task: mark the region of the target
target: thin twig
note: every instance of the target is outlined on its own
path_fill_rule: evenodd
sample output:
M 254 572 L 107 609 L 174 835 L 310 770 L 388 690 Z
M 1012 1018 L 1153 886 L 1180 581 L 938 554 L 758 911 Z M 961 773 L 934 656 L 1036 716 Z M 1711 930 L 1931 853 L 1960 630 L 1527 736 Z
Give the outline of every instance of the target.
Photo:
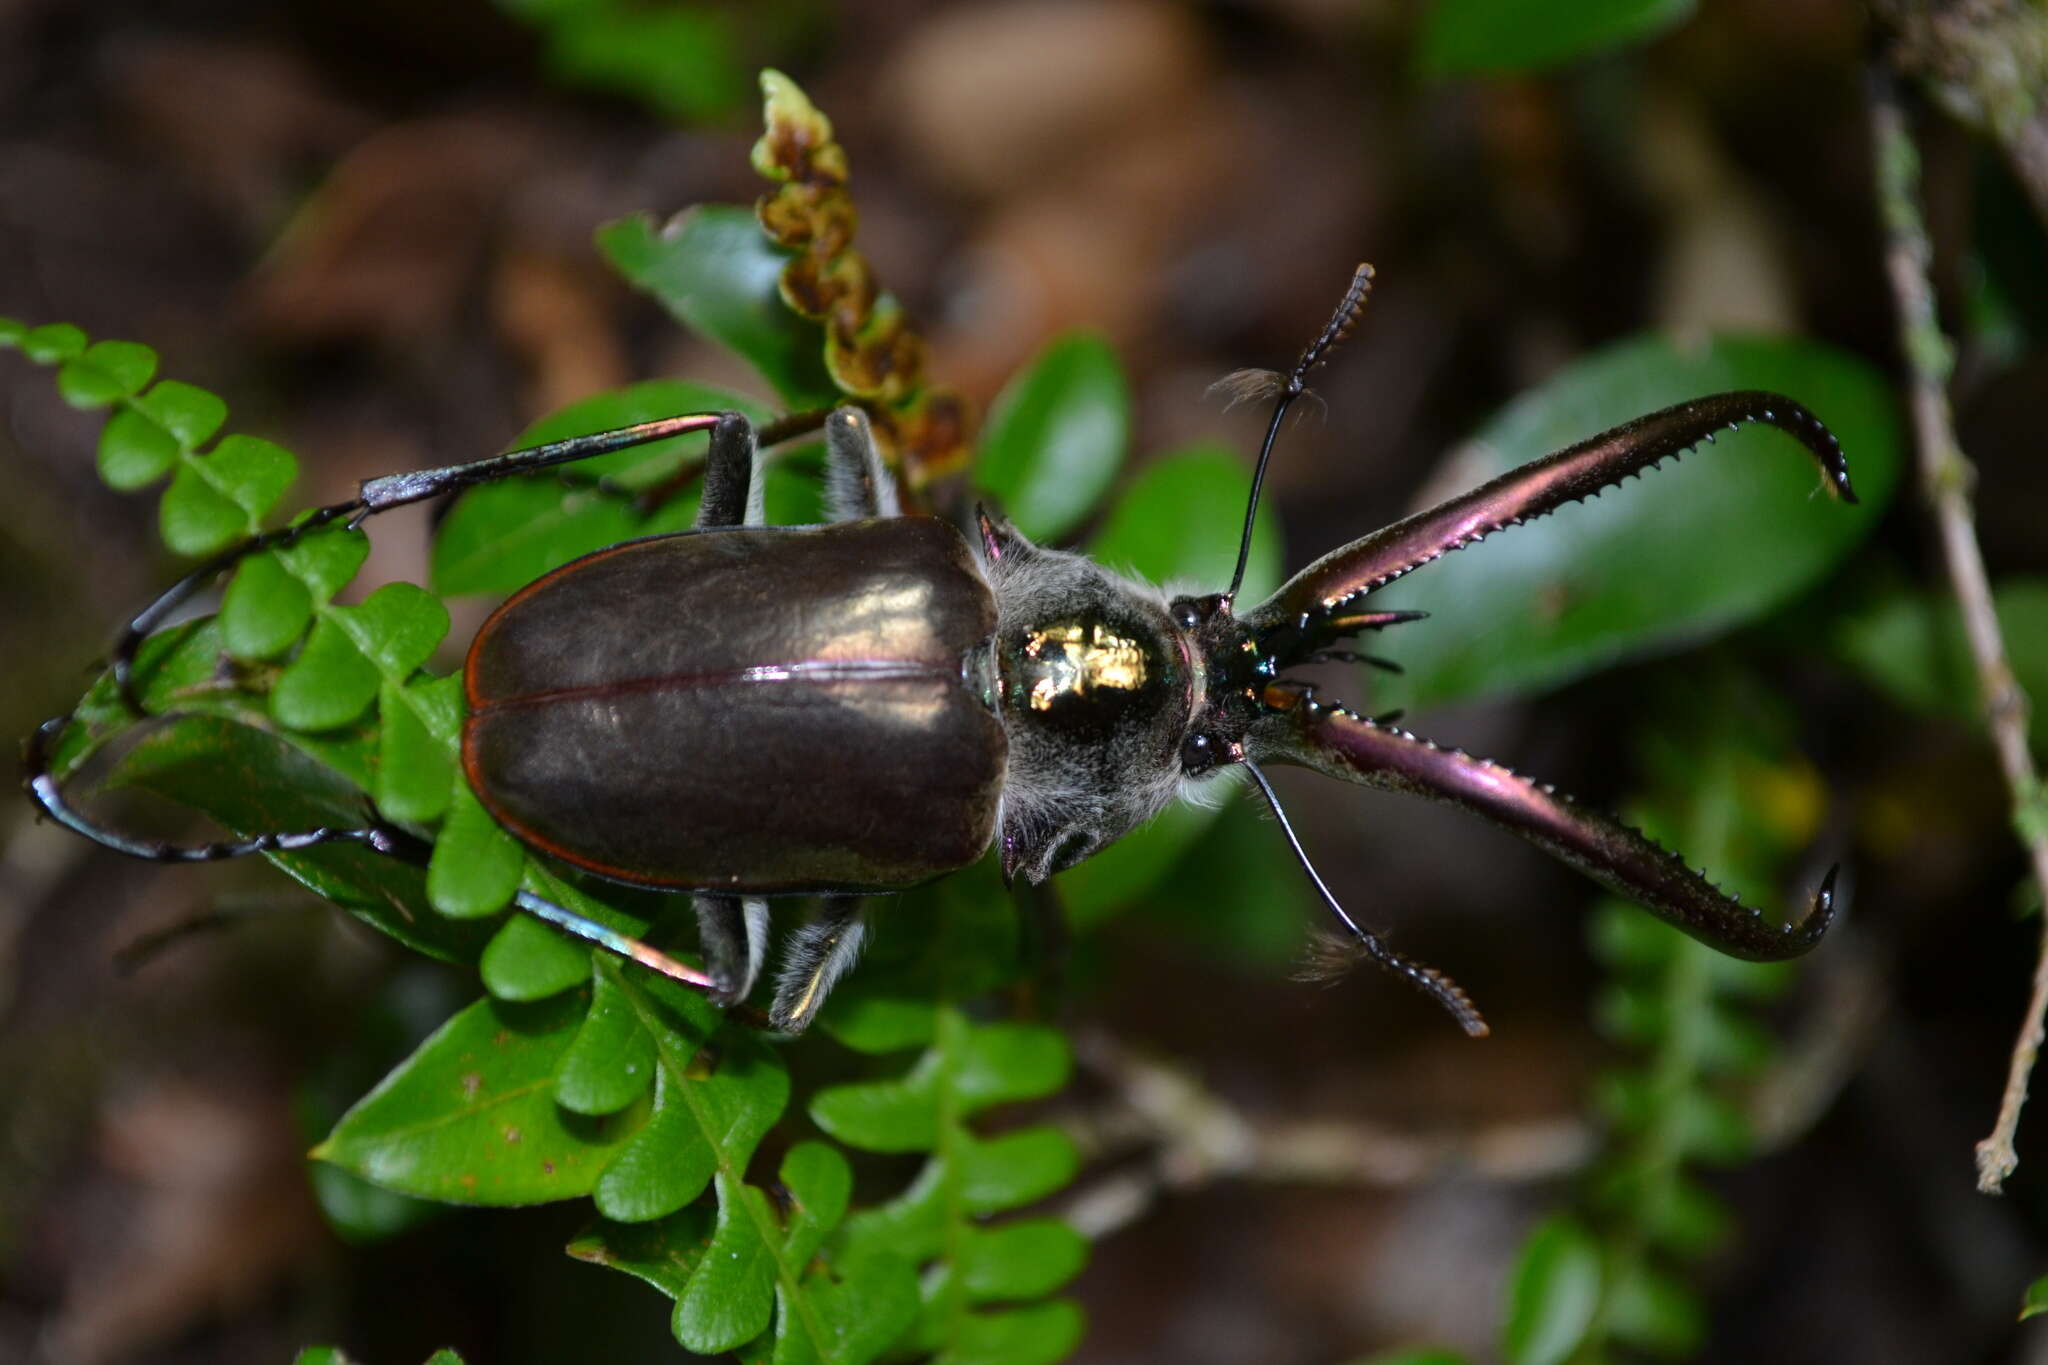
M 1094 1033 L 1078 1039 L 1078 1060 L 1109 1083 L 1114 1102 L 1098 1110 L 1069 1114 L 1062 1124 L 1090 1159 L 1112 1158 L 1112 1171 L 1074 1196 L 1063 1211 L 1068 1221 L 1090 1238 L 1101 1238 L 1135 1220 L 1165 1192 L 1200 1189 L 1221 1180 L 1375 1189 L 1403 1188 L 1456 1175 L 1489 1182 L 1521 1183 L 1557 1178 L 1581 1169 L 1597 1149 L 1592 1127 L 1573 1117 L 1533 1119 L 1458 1133 L 1412 1134 L 1358 1119 L 1291 1119 L 1249 1114 L 1209 1089 L 1185 1069 Z
M 1937 319 L 1928 268 L 1932 250 L 1918 200 L 1919 160 L 1891 75 L 1873 68 L 1870 101 L 1877 188 L 1886 237 L 1887 267 L 1897 307 L 1923 490 L 1938 528 L 1947 574 L 1959 604 L 1984 697 L 1986 720 L 2013 803 L 2015 825 L 2041 886 L 2048 889 L 2048 819 L 2042 818 L 2043 791 L 2027 746 L 2028 703 L 2007 658 L 1973 522 L 1971 496 L 1974 474 L 1956 439 L 1946 390 L 1954 352 Z M 2044 917 L 2042 951 L 1995 1127 L 1976 1149 L 1979 1190 L 1996 1194 L 2018 1163 L 2013 1142 L 2034 1064 L 2044 1039 L 2044 1015 L 2048 1015 L 2048 917 Z
M 1067 1222 L 1094 1241 L 1138 1220 L 1163 1197 L 1227 1181 L 1395 1191 L 1451 1178 L 1500 1184 L 1528 1184 L 1573 1176 L 1601 1154 L 1600 1133 L 1582 1118 L 1564 1115 L 1512 1120 L 1462 1130 L 1415 1133 L 1357 1118 L 1295 1117 L 1249 1112 L 1203 1084 L 1187 1067 L 1123 1043 L 1103 1031 L 1086 1031 L 1076 1039 L 1077 1061 L 1106 1085 L 1106 1102 L 1068 1111 L 1058 1121 L 1089 1161 L 1106 1172 L 1067 1198 L 1061 1211 Z M 1759 1156 L 1792 1145 L 1823 1115 L 1849 1078 L 1860 1070 L 1887 1006 L 1884 969 L 1850 939 L 1819 963 L 1820 998 L 1782 1054 L 1742 1100 Z

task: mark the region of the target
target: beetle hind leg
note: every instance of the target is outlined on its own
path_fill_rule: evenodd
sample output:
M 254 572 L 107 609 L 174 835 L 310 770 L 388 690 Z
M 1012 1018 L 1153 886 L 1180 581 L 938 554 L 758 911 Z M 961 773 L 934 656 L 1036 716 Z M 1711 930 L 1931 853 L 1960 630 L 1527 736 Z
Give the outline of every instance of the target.
M 839 978 L 855 963 L 864 941 L 866 927 L 860 897 L 830 897 L 819 914 L 788 938 L 770 1016 L 774 1028 L 785 1033 L 799 1033 L 809 1026 Z

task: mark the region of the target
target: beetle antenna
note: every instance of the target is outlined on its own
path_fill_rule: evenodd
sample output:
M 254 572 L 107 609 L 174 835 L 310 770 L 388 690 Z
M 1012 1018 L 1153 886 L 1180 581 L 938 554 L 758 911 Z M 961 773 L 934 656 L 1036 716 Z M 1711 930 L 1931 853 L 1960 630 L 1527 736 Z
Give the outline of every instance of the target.
M 1272 372 L 1241 371 L 1227 377 L 1216 385 L 1232 395 L 1232 403 L 1256 396 L 1277 395 L 1277 401 L 1256 462 L 1235 569 L 1224 598 L 1234 601 L 1247 567 L 1251 538 L 1265 472 L 1284 418 L 1291 405 L 1306 392 L 1306 379 L 1350 334 L 1359 322 L 1375 274 L 1370 264 L 1360 262 L 1335 312 L 1284 378 Z
M 1407 959 L 1387 946 L 1377 935 L 1359 925 L 1336 899 L 1308 857 L 1270 783 L 1258 766 L 1248 761 L 1244 765 L 1265 798 L 1296 857 L 1326 905 L 1342 925 L 1354 944 L 1353 956 L 1368 959 L 1406 979 L 1445 1008 L 1470 1037 L 1486 1037 L 1490 1029 L 1463 990 L 1442 972 Z M 1319 956 L 1325 965 L 1330 960 L 1327 949 Z

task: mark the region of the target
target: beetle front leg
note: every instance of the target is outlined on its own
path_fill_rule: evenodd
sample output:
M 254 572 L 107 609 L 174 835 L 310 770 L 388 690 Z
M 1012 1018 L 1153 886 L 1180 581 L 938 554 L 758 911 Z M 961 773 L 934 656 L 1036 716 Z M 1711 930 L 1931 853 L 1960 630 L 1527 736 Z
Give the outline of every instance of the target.
M 1757 911 L 1724 894 L 1677 857 L 1636 830 L 1491 761 L 1430 743 L 1402 730 L 1308 701 L 1290 699 L 1261 718 L 1251 746 L 1262 760 L 1295 763 L 1362 785 L 1411 793 L 1460 806 L 1521 837 L 1711 947 L 1735 957 L 1755 961 L 1781 960 L 1807 952 L 1823 938 L 1833 917 L 1835 870 L 1830 871 L 1816 894 L 1811 912 L 1798 925 L 1773 926 Z
M 834 984 L 856 961 L 865 936 L 861 896 L 829 896 L 817 916 L 789 937 L 770 1014 L 772 1026 L 785 1033 L 798 1033 L 808 1027 L 827 998 Z

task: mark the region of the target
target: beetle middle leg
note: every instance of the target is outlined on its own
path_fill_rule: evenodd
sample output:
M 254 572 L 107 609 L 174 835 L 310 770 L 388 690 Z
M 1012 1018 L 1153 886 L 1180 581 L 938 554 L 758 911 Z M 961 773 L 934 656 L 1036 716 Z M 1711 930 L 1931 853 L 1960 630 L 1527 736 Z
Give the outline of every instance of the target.
M 692 898 L 699 928 L 699 940 L 708 973 L 716 987 L 712 998 L 722 1006 L 742 1002 L 752 990 L 765 960 L 770 916 L 766 900 L 722 895 L 696 894 Z

